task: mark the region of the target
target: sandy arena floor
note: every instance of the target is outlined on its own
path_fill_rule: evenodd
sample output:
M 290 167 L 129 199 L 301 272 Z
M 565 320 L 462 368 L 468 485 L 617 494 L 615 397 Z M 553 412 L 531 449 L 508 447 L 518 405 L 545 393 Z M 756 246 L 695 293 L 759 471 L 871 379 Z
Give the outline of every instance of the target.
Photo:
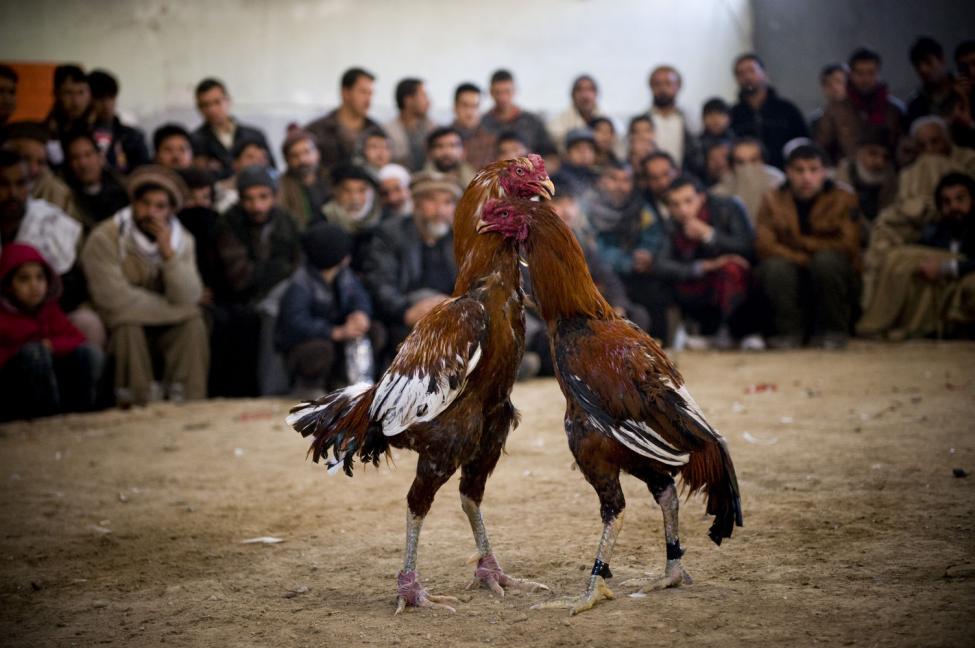
M 421 536 L 419 570 L 431 592 L 460 596 L 458 612 L 414 611 L 394 618 L 395 576 L 401 564 L 406 492 L 413 477 L 414 455 L 401 452 L 395 466 L 332 477 L 304 459 L 306 443 L 282 423 L 290 401 L 220 401 L 60 418 L 0 427 L 0 473 L 3 532 L 0 541 L 0 629 L 4 645 L 235 646 L 467 645 L 574 646 L 766 645 L 972 646 L 975 629 L 975 476 L 954 477 L 953 468 L 975 472 L 975 345 L 918 343 L 899 347 L 858 343 L 844 353 L 684 354 L 678 360 L 693 393 L 730 444 L 741 484 L 746 526 L 720 549 L 709 543 L 700 499 L 682 505 L 681 534 L 695 585 L 632 599 L 620 582 L 664 567 L 661 514 L 640 482 L 626 476 L 627 519 L 612 563 L 617 599 L 572 619 L 563 611 L 528 611 L 545 594 L 493 597 L 487 590 L 465 591 L 473 542 L 458 501 L 456 477 L 442 489 Z M 513 397 L 524 417 L 488 486 L 484 512 L 499 560 L 511 574 L 547 582 L 557 594 L 578 594 L 590 567 L 600 527 L 596 495 L 572 465 L 561 427 L 563 400 L 553 379 L 519 384 Z M 274 546 L 240 543 L 259 535 L 284 539 Z M 775 386 L 746 394 L 749 385 Z

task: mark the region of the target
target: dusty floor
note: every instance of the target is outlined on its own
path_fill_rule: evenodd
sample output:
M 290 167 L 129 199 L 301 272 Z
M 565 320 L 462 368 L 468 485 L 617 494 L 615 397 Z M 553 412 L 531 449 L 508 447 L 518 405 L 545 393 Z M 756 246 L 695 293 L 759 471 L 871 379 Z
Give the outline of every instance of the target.
M 729 440 L 741 483 L 746 526 L 720 549 L 708 542 L 701 502 L 693 499 L 682 507 L 682 535 L 695 585 L 635 599 L 620 581 L 660 569 L 665 561 L 660 514 L 639 481 L 626 477 L 627 519 L 613 561 L 617 599 L 571 619 L 562 611 L 528 611 L 529 605 L 547 595 L 514 595 L 501 600 L 484 590 L 465 592 L 473 543 L 456 495 L 456 478 L 442 489 L 421 536 L 419 570 L 431 592 L 462 596 L 458 612 L 414 611 L 393 619 L 395 578 L 402 556 L 405 494 L 412 478 L 413 455 L 403 453 L 392 468 L 358 470 L 355 478 L 331 477 L 304 459 L 305 442 L 282 424 L 288 401 L 226 401 L 69 417 L 0 427 L 0 511 L 0 634 L 3 645 L 184 645 L 201 646 L 390 645 L 461 646 L 479 644 L 534 645 L 782 645 L 971 646 L 975 632 L 975 477 L 955 478 L 953 468 L 975 471 L 975 345 L 920 343 L 896 347 L 860 344 L 843 353 L 802 352 L 755 355 L 685 354 L 678 360 L 694 395 Z M 515 388 L 524 423 L 510 437 L 507 453 L 489 484 L 484 513 L 499 559 L 510 573 L 547 582 L 559 594 L 576 594 L 583 586 L 600 529 L 596 496 L 572 465 L 560 426 L 563 401 L 553 380 L 536 380 Z M 285 540 L 274 546 L 241 544 L 242 540 L 268 534 Z M 765 383 L 776 389 L 746 394 L 748 386 Z

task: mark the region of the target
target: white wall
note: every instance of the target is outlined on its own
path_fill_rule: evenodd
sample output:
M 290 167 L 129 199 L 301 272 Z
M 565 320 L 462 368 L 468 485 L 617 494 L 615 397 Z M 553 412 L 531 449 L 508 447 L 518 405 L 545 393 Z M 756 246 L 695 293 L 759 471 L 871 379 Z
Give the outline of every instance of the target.
M 483 86 L 494 69 L 507 66 L 515 74 L 519 89 L 518 101 L 526 108 L 551 114 L 567 106 L 570 81 L 581 71 L 595 75 L 601 86 L 601 103 L 609 113 L 625 118 L 648 107 L 647 73 L 656 63 L 672 62 L 684 73 L 685 85 L 681 101 L 696 117 L 703 99 L 715 94 L 733 98 L 734 86 L 729 69 L 731 58 L 751 46 L 751 13 L 749 0 L 416 0 L 411 2 L 390 0 L 29 0 L 0 3 L 0 60 L 77 61 L 87 68 L 104 67 L 116 73 L 122 86 L 121 108 L 148 129 L 172 117 L 194 126 L 198 120 L 192 108 L 192 88 L 203 76 L 219 76 L 229 85 L 239 118 L 265 126 L 276 143 L 287 121 L 303 122 L 333 107 L 338 101 L 338 78 L 345 68 L 358 64 L 378 74 L 373 112 L 384 121 L 394 113 L 393 89 L 398 78 L 412 74 L 427 79 L 436 117 L 447 119 L 455 85 L 468 79 Z

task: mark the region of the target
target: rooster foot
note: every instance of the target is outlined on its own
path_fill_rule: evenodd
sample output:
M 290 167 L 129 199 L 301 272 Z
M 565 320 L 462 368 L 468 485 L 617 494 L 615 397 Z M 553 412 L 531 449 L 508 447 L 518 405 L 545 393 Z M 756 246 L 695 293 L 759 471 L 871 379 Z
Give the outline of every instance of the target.
M 591 609 L 599 602 L 603 600 L 614 600 L 615 596 L 601 576 L 596 576 L 582 596 L 561 598 L 535 604 L 529 609 L 570 609 L 570 615 L 575 615 Z
M 492 552 L 483 556 L 473 555 L 469 562 L 478 561 L 473 580 L 468 585 L 466 589 L 479 585 L 491 590 L 495 594 L 501 597 L 505 597 L 505 589 L 532 593 L 538 591 L 550 591 L 546 585 L 532 581 L 518 579 L 511 577 L 504 573 Z
M 668 561 L 665 570 L 664 576 L 657 578 L 651 577 L 630 579 L 622 583 L 622 585 L 643 585 L 638 591 L 643 593 L 678 587 L 682 585 L 689 585 L 693 584 L 693 580 L 689 574 L 683 567 L 679 560 Z
M 398 603 L 395 614 L 398 615 L 408 607 L 427 608 L 439 608 L 444 609 L 452 613 L 457 611 L 447 603 L 459 603 L 458 599 L 448 596 L 438 596 L 429 594 L 420 582 L 415 571 L 404 572 L 400 571 L 397 580 Z

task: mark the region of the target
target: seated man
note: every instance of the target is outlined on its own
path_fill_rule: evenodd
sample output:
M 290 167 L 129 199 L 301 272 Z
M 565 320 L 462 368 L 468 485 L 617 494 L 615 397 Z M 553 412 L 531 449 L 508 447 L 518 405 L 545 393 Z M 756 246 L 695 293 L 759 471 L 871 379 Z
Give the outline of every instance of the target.
M 156 129 L 153 134 L 154 161 L 157 164 L 175 171 L 185 170 L 192 165 L 194 152 L 191 137 L 188 131 L 178 124 L 168 123 Z
M 558 171 L 554 175 L 561 184 L 570 186 L 575 194 L 582 194 L 591 189 L 596 183 L 599 177 L 599 172 L 595 169 L 596 157 L 596 147 L 593 132 L 587 128 L 569 130 L 565 140 L 565 153 Z
M 826 348 L 841 348 L 845 346 L 853 312 L 859 296 L 859 233 L 856 196 L 826 178 L 826 154 L 813 145 L 803 144 L 792 150 L 786 161 L 786 183 L 766 195 L 758 212 L 756 250 L 761 262 L 758 271 L 760 282 L 771 307 L 772 325 L 768 342 L 772 348 L 795 348 L 801 345 L 807 333 L 812 333 L 811 343 Z
M 411 176 L 404 167 L 394 164 L 388 164 L 379 171 L 379 192 L 383 211 L 382 220 L 407 216 L 411 216 L 413 212 L 413 203 L 410 191 Z
M 44 125 L 35 122 L 21 121 L 7 124 L 0 135 L 3 149 L 17 154 L 26 165 L 28 179 L 31 185 L 31 197 L 48 202 L 78 221 L 82 218 L 75 204 L 72 191 L 60 177 L 53 173 L 48 163 L 47 145 L 49 134 Z
M 666 194 L 671 216 L 668 226 L 668 235 L 654 262 L 654 274 L 671 284 L 673 297 L 684 315 L 697 321 L 704 335 L 714 335 L 713 344 L 718 349 L 730 349 L 734 337 L 740 339 L 744 349 L 762 348 L 761 339 L 754 335 L 754 322 L 745 317 L 751 280 L 751 260 L 753 256 L 753 231 L 744 210 L 736 200 L 709 195 L 697 179 L 684 175 L 674 180 Z
M 660 338 L 666 338 L 666 293 L 661 284 L 652 275 L 653 260 L 662 241 L 663 232 L 661 222 L 650 209 L 634 186 L 632 170 L 622 163 L 611 163 L 604 167 L 595 188 L 582 197 L 581 206 L 595 234 L 600 256 L 623 281 L 629 299 L 645 308 L 649 313 L 652 334 Z
M 141 130 L 122 123 L 116 112 L 116 103 L 119 92 L 118 82 L 113 75 L 104 70 L 96 70 L 87 75 L 92 97 L 93 123 L 93 136 L 109 167 L 122 174 L 128 174 L 137 167 L 150 161 L 144 134 Z
M 377 182 L 373 175 L 360 166 L 349 164 L 343 164 L 333 168 L 332 177 L 333 196 L 323 207 L 319 219 L 339 226 L 353 237 L 352 267 L 357 271 L 361 270 L 365 251 L 376 229 L 381 221 L 383 212 L 377 193 Z
M 476 171 L 465 161 L 465 151 L 460 133 L 451 127 L 441 127 L 432 131 L 427 139 L 427 160 L 423 170 L 437 172 L 451 176 L 461 187 L 466 187 L 474 176 Z
M 234 174 L 232 152 L 239 143 L 246 139 L 256 142 L 266 152 L 269 164 L 273 167 L 274 163 L 264 134 L 260 129 L 240 123 L 231 113 L 231 99 L 223 82 L 213 78 L 205 78 L 196 86 L 195 95 L 197 108 L 204 121 L 193 133 L 195 152 L 215 162 L 213 170 L 221 180 Z
M 497 135 L 496 140 L 496 156 L 495 161 L 500 161 L 528 155 L 529 151 L 525 143 L 518 134 L 512 131 L 506 131 Z
M 854 157 L 842 160 L 837 167 L 835 179 L 852 187 L 857 195 L 859 207 L 867 225 L 871 224 L 875 221 L 881 210 L 893 203 L 897 193 L 897 175 L 893 165 L 888 136 L 884 127 L 866 127 L 861 131 Z
M 730 127 L 731 122 L 730 107 L 721 97 L 714 97 L 705 101 L 702 107 L 702 120 L 703 128 L 699 138 L 699 146 L 703 150 L 716 143 L 731 142 L 734 138 L 734 133 Z
M 65 178 L 74 193 L 74 199 L 86 230 L 90 230 L 98 223 L 112 216 L 121 209 L 129 204 L 129 197 L 122 180 L 113 169 L 107 166 L 104 158 L 93 136 L 84 131 L 69 135 L 64 141 L 64 150 L 66 158 L 65 171 Z
M 301 236 L 306 261 L 293 275 L 281 299 L 275 334 L 276 348 L 285 355 L 295 392 L 301 397 L 318 397 L 327 389 L 375 378 L 370 370 L 363 376 L 359 366 L 348 366 L 346 359 L 349 345 L 366 347 L 366 359 L 373 359 L 369 333 L 374 333 L 371 299 L 360 281 L 350 268 L 352 237 L 338 226 L 326 223 L 316 223 Z
M 215 239 L 222 270 L 222 291 L 217 293 L 213 339 L 215 368 L 221 371 L 212 378 L 223 386 L 223 395 L 252 396 L 258 393 L 258 367 L 262 320 L 261 302 L 280 284 L 288 278 L 297 266 L 300 255 L 299 232 L 293 218 L 276 204 L 274 182 L 265 167 L 256 165 L 244 168 L 237 175 L 239 202 L 224 213 L 218 224 Z
M 934 196 L 940 217 L 926 225 L 916 243 L 901 245 L 889 251 L 879 272 L 876 295 L 856 326 L 861 335 L 884 336 L 895 341 L 909 337 L 962 335 L 971 339 L 975 334 L 975 211 L 975 178 L 956 172 L 947 175 L 939 182 Z
M 307 131 L 296 128 L 288 133 L 282 145 L 282 154 L 288 170 L 280 177 L 280 190 L 281 206 L 293 216 L 299 228 L 304 229 L 308 224 L 318 218 L 322 208 L 331 196 L 331 183 L 320 163 L 320 155 L 313 135 Z
M 194 239 L 181 225 L 176 217 L 186 194 L 185 184 L 174 172 L 156 165 L 146 165 L 136 170 L 129 179 L 131 205 L 94 228 L 83 249 L 81 260 L 94 305 L 109 330 L 109 356 L 114 360 L 115 394 L 119 405 L 143 404 L 165 392 L 171 401 L 205 398 L 209 355 L 208 333 L 198 303 L 202 294 L 202 285 L 197 271 Z M 162 368 L 154 365 L 156 357 L 162 358 Z M 161 389 L 155 379 L 160 373 L 162 378 Z
M 781 185 L 785 178 L 784 174 L 778 169 L 765 163 L 763 146 L 758 139 L 751 137 L 735 139 L 731 147 L 730 155 L 731 169 L 712 189 L 713 194 L 717 196 L 738 198 L 744 206 L 750 221 L 754 223 L 763 198 L 769 191 Z
M 452 223 L 455 206 L 461 194 L 460 187 L 450 178 L 442 174 L 423 172 L 415 175 L 411 188 L 415 207 L 413 217 L 386 221 L 377 229 L 365 256 L 364 276 L 380 318 L 389 330 L 389 349 L 395 349 L 418 321 L 452 293 L 457 273 L 453 251 Z
M 595 165 L 599 168 L 612 161 L 618 161 L 620 152 L 615 122 L 608 117 L 600 116 L 595 118 L 588 124 L 592 132 L 596 150 L 596 161 Z
M 356 153 L 353 159 L 353 163 L 365 169 L 375 178 L 378 174 L 378 170 L 390 163 L 393 158 L 392 140 L 386 132 L 380 127 L 371 127 L 364 130 L 357 139 L 356 148 Z

